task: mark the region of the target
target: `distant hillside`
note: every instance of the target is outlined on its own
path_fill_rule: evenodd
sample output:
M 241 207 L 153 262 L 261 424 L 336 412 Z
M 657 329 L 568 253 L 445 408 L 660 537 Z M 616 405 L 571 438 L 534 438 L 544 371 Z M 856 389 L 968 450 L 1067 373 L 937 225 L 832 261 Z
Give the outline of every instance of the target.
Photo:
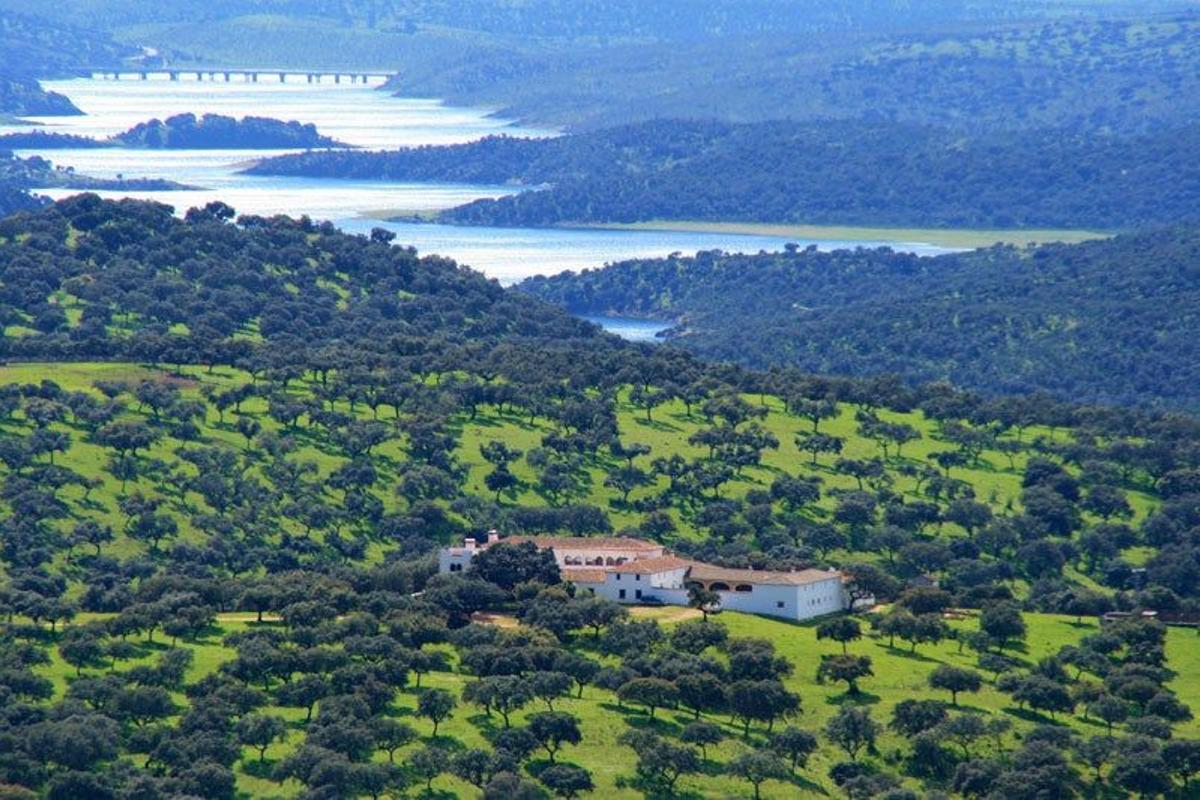
M 13 10 L 0 10 L 0 75 L 35 77 L 68 77 L 83 67 L 103 67 L 138 54 L 137 48 L 115 42 L 95 25 L 93 20 L 81 20 L 74 24 L 62 21 L 51 22 L 41 16 L 40 11 L 49 9 L 58 3 L 43 4 L 47 9 L 35 9 L 31 2 L 10 3 Z
M 473 203 L 441 213 L 443 222 L 490 225 L 542 225 L 641 221 L 658 219 L 853 224 L 934 227 L 1088 227 L 1117 228 L 1200 219 L 1200 165 L 1192 155 L 1200 150 L 1200 124 L 1130 138 L 1069 134 L 1057 130 L 972 136 L 901 125 L 856 122 L 804 123 L 777 122 L 745 125 L 667 120 L 545 140 L 492 138 L 468 145 L 417 148 L 388 153 L 312 153 L 269 159 L 249 169 L 251 173 L 373 179 L 552 185 L 547 189 Z
M 1188 226 L 1075 245 L 1053 245 L 1025 251 L 1005 247 L 926 259 L 882 249 L 819 253 L 812 249 L 781 254 L 733 255 L 711 252 L 688 258 L 624 262 L 604 269 L 525 281 L 516 289 L 558 303 L 576 314 L 609 313 L 667 319 L 678 323 L 672 340 L 701 355 L 758 367 L 787 365 L 818 372 L 859 375 L 894 373 L 913 381 L 945 380 L 991 393 L 1046 391 L 1075 401 L 1200 410 L 1200 227 Z
M 57 93 L 44 91 L 35 79 L 0 74 L 0 113 L 12 117 L 27 116 L 75 115 L 82 113 L 67 97 Z
M 848 2 L 844 0 L 691 0 L 620 1 L 532 0 L 526 2 L 395 0 L 349 3 L 334 0 L 146 3 L 133 0 L 64 0 L 35 9 L 50 20 L 103 30 L 126 42 L 155 46 L 172 63 L 237 63 L 247 59 L 287 67 L 366 67 L 396 71 L 395 90 L 405 95 L 444 97 L 455 103 L 487 105 L 524 120 L 587 129 L 663 117 L 720 118 L 732 121 L 865 116 L 976 131 L 1067 125 L 1137 131 L 1195 119 L 1200 101 L 1196 17 L 1164 18 L 1162 14 L 1195 11 L 1186 0 L 1081 3 L 1074 0 L 1035 0 L 1000 3 L 965 0 Z M 24 0 L 0 0 L 0 6 L 30 12 Z
M 0 150 L 0 187 L 11 192 L 22 192 L 33 189 L 60 188 L 91 190 L 157 191 L 197 188 L 160 178 L 101 178 L 79 173 L 70 168 L 62 168 L 39 156 L 24 158 L 16 157 L 10 151 Z M 12 210 L 36 207 L 42 203 L 15 205 Z
M 81 67 L 104 67 L 136 53 L 136 49 L 114 43 L 105 35 L 73 26 L 51 23 L 24 13 L 0 11 L 0 114 L 13 116 L 32 115 L 43 116 L 80 114 L 79 110 L 62 94 L 43 91 L 36 78 L 67 77 Z M 29 2 L 17 5 L 17 11 L 29 12 Z
M 504 54 L 406 64 L 394 86 L 403 94 L 446 97 L 457 103 L 499 105 L 507 116 L 586 129 L 667 117 L 757 121 L 780 118 L 813 119 L 865 117 L 976 132 L 1054 127 L 1131 132 L 1193 121 L 1200 110 L 1200 17 L 1161 18 L 1147 7 L 1141 20 L 1076 18 L 1010 24 L 959 20 L 893 25 L 862 33 L 837 28 L 725 36 L 654 44 L 618 42 L 606 46 L 523 53 L 518 59 Z M 1117 12 L 1115 6 L 1094 4 L 1093 13 Z
M 918 5 L 904 0 L 849 2 L 845 0 L 809 0 L 801 5 L 790 0 L 641 0 L 525 0 L 519 3 L 490 0 L 370 0 L 353 4 L 339 0 L 182 0 L 156 5 L 136 0 L 60 0 L 31 12 L 65 25 L 90 26 L 117 33 L 131 26 L 154 25 L 163 29 L 146 33 L 163 39 L 177 32 L 171 28 L 189 23 L 208 24 L 244 17 L 310 18 L 333 28 L 358 27 L 367 31 L 397 32 L 435 26 L 502 36 L 522 36 L 571 41 L 595 40 L 600 37 L 667 41 L 779 31 L 806 32 L 915 30 L 938 25 L 1169 10 L 1188 7 L 1186 0 L 1111 0 L 1083 5 L 1075 0 L 1014 0 L 1001 4 L 977 0 L 928 0 Z M 0 7 L 31 13 L 25 0 L 0 0 Z

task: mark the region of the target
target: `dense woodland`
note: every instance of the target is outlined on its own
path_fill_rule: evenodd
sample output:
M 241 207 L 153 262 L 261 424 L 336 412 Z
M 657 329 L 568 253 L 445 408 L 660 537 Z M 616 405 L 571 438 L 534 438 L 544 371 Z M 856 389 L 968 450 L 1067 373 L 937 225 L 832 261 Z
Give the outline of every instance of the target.
M 562 305 L 575 313 L 633 315 L 674 321 L 673 341 L 705 357 L 758 367 L 789 365 L 816 372 L 865 376 L 893 373 L 915 382 L 942 380 L 996 394 L 1047 391 L 1062 398 L 1088 402 L 1197 410 L 1198 320 L 1189 310 L 1200 302 L 1200 228 L 1183 226 L 1072 245 L 1048 245 L 1026 250 L 1006 246 L 936 257 L 919 257 L 885 249 L 827 252 L 792 247 L 786 253 L 747 255 L 706 252 L 695 256 L 625 262 L 602 269 L 526 280 L 517 289 Z
M 240 217 L 220 203 L 174 218 L 164 206 L 82 196 L 0 222 L 0 286 L 7 357 L 61 362 L 0 367 L 0 598 L 7 618 L 0 635 L 0 782 L 11 797 L 399 796 L 575 797 L 593 790 L 616 797 L 733 795 L 779 797 L 818 791 L 861 797 L 1065 798 L 1102 792 L 1184 796 L 1199 765 L 1193 632 L 1138 618 L 1097 626 L 1099 612 L 1157 610 L 1164 619 L 1192 620 L 1200 609 L 1200 425 L 1190 418 L 1069 406 L 1040 396 L 992 401 L 941 386 L 817 378 L 789 369 L 763 373 L 706 364 L 670 347 L 633 346 L 451 262 L 395 246 L 385 231 L 353 237 L 303 219 Z M 506 533 L 634 534 L 729 567 L 842 567 L 851 593 L 891 605 L 805 627 L 710 611 L 712 598 L 699 591 L 681 618 L 573 596 L 546 553 L 501 544 L 463 575 L 434 577 L 433 548 L 494 526 Z M 480 625 L 480 611 L 510 622 Z
M 541 140 L 494 137 L 466 145 L 416 148 L 394 152 L 318 152 L 270 158 L 249 169 L 251 173 L 350 178 L 508 184 L 549 187 L 493 200 L 482 200 L 441 213 L 439 219 L 453 223 L 517 226 L 662 220 L 693 220 L 1002 228 L 1031 227 L 1126 228 L 1200 218 L 1200 167 L 1191 156 L 1200 146 L 1200 128 L 1195 125 L 1128 138 L 1056 131 L 968 137 L 949 131 L 865 122 L 806 124 L 776 122 L 748 125 L 663 120 L 598 132 Z

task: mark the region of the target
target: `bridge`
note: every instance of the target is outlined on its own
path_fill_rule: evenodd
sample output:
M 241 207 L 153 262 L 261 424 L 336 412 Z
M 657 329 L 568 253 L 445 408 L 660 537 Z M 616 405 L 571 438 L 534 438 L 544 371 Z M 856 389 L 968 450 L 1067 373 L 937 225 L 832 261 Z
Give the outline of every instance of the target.
M 257 83 L 261 80 L 275 80 L 280 83 L 305 81 L 309 84 L 319 84 L 328 80 L 340 85 L 344 80 L 351 84 L 362 84 L 381 83 L 392 77 L 392 73 L 379 71 L 339 70 L 296 70 L 272 68 L 188 68 L 131 69 L 111 70 L 89 70 L 91 77 L 95 79 L 112 80 L 136 80 L 165 79 L 171 81 L 190 80 L 199 81 Z

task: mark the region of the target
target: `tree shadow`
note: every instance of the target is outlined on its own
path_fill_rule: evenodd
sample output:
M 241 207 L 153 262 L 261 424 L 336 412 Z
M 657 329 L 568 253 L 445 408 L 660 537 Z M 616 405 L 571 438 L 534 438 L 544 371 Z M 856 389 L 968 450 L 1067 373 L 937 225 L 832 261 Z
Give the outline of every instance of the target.
M 241 764 L 241 771 L 245 774 L 259 779 L 270 780 L 277 760 L 268 758 L 259 761 L 256 753 L 247 760 L 243 760 Z
M 89 498 L 85 500 L 81 498 L 77 501 L 77 505 L 81 508 L 98 513 L 106 513 L 110 511 L 109 507 L 94 498 Z
M 638 426 L 651 429 L 658 432 L 675 433 L 681 432 L 682 429 L 669 423 L 658 420 L 652 420 L 648 421 L 643 417 L 635 417 L 634 421 Z
M 1058 719 L 1052 718 L 1048 715 L 1029 709 L 1015 708 L 1010 706 L 1003 709 L 1004 713 L 1022 720 L 1042 725 L 1048 725 L 1060 727 L 1068 725 L 1063 719 Z
M 706 721 L 703 715 L 697 717 L 691 712 L 678 710 L 671 713 L 669 720 L 682 727 L 695 722 Z
M 881 700 L 880 696 L 860 689 L 855 695 L 848 691 L 838 695 L 832 695 L 826 698 L 826 704 L 837 706 L 852 705 L 871 705 L 878 704 Z
M 420 740 L 431 746 L 439 748 L 451 754 L 465 751 L 467 748 L 466 744 L 458 738 L 444 732 L 440 732 L 437 736 L 431 736 L 420 737 Z
M 792 773 L 785 781 L 800 788 L 806 793 L 828 796 L 828 792 L 821 785 L 810 779 L 796 773 Z
M 891 645 L 881 642 L 877 642 L 878 646 L 888 651 L 888 654 L 894 657 L 922 663 L 943 663 L 938 659 L 934 658 L 906 648 Z
M 489 429 L 500 428 L 505 426 L 504 422 L 490 415 L 480 414 L 473 418 L 469 416 L 457 418 L 453 424 L 447 427 L 452 432 L 458 433 L 460 439 L 464 428 L 469 426 L 478 428 Z
M 650 731 L 661 735 L 676 736 L 682 731 L 682 726 L 673 721 L 657 717 L 651 718 L 643 713 L 627 714 L 623 719 L 627 725 L 636 729 Z
M 1101 720 L 1090 717 L 1085 718 L 1083 717 L 1076 717 L 1076 721 L 1084 725 L 1094 728 L 1098 728 L 1108 733 L 1107 725 Z
M 551 767 L 558 766 L 566 766 L 587 769 L 582 765 L 562 757 L 562 751 L 560 750 L 554 762 L 550 762 L 548 758 L 532 758 L 527 762 L 525 767 L 531 776 L 539 778 L 542 772 Z
M 638 778 L 633 780 L 625 782 L 624 786 L 641 791 L 646 800 L 701 800 L 706 796 L 690 789 L 680 789 L 677 785 L 673 790 L 655 783 Z
M 496 735 L 499 731 L 505 730 L 502 717 L 496 713 L 489 717 L 486 713 L 481 712 L 464 718 L 486 738 L 490 740 L 492 736 Z
M 432 788 L 422 787 L 416 797 L 426 800 L 459 800 L 459 795 L 453 791 L 437 788 Z
M 1060 621 L 1060 624 L 1062 624 L 1077 630 L 1080 629 L 1096 629 L 1097 627 L 1095 623 L 1077 620 L 1070 621 Z

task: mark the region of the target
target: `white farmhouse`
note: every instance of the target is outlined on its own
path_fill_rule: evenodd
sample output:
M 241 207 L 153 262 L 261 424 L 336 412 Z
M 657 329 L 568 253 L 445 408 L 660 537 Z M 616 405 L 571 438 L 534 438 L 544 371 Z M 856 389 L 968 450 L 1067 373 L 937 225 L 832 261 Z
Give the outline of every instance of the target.
M 564 580 L 572 583 L 580 590 L 626 604 L 688 605 L 688 588 L 696 584 L 720 596 L 720 608 L 795 620 L 802 620 L 847 610 L 849 604 L 842 573 L 832 570 L 777 571 L 724 568 L 673 556 L 660 545 L 625 537 L 533 537 L 513 536 L 502 540 L 510 543 L 532 542 L 540 548 L 553 550 Z M 463 546 L 443 549 L 439 556 L 440 572 L 463 572 L 477 553 L 502 539 L 492 532 L 484 544 L 468 538 Z

